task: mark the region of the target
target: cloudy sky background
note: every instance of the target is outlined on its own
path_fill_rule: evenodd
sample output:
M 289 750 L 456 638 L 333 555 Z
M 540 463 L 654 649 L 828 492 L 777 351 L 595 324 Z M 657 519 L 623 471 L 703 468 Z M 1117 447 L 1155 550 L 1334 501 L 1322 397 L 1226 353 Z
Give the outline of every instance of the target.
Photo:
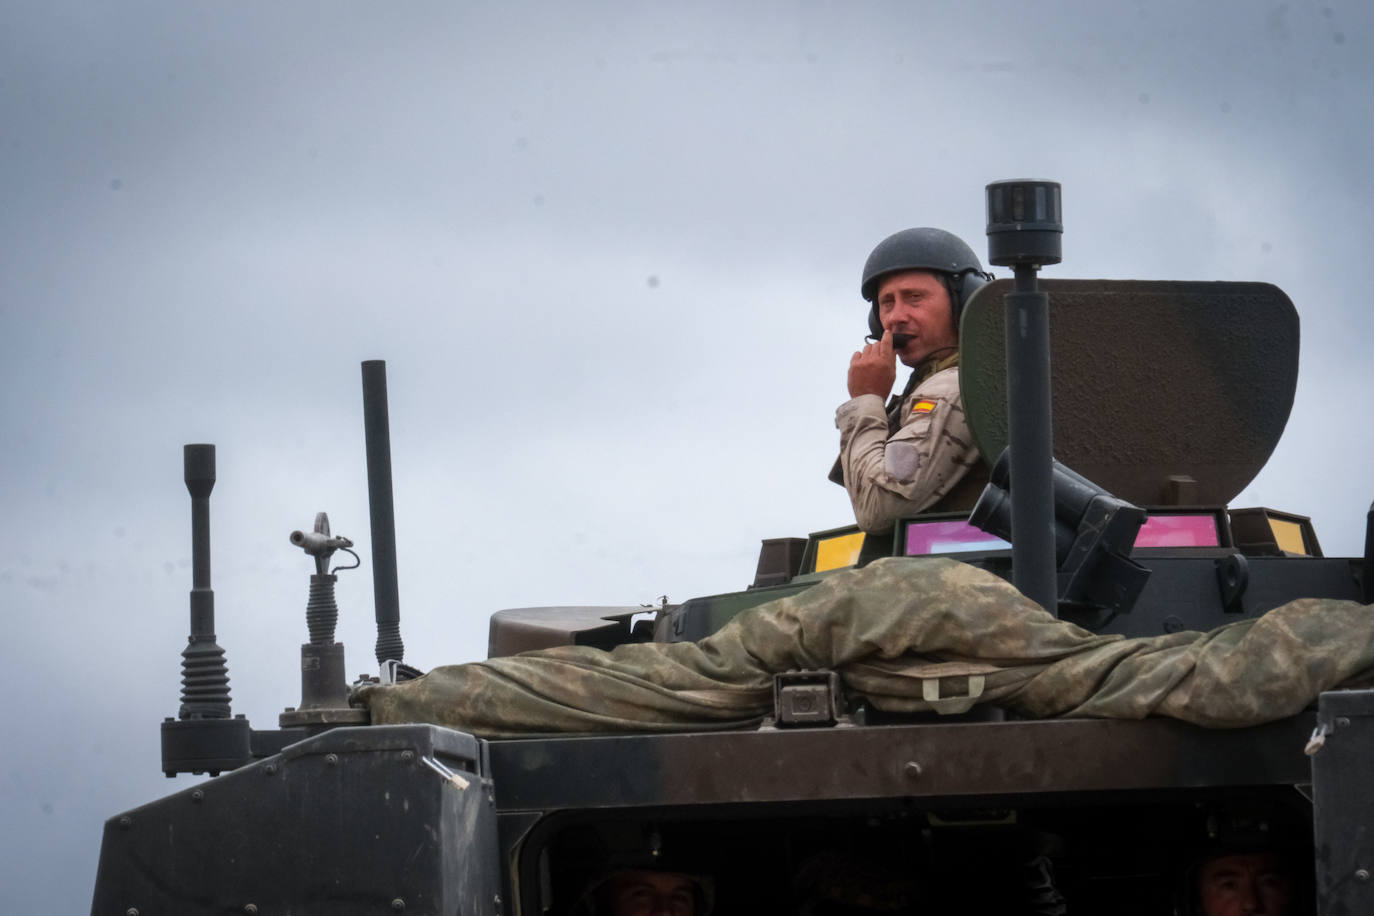
M 1303 317 L 1302 376 L 1285 441 L 1237 503 L 1309 513 L 1329 555 L 1361 552 L 1373 437 L 1362 402 L 1372 386 L 1369 286 L 1374 8 L 1359 2 L 728 3 L 0 3 L 0 593 L 8 635 L 0 644 L 10 709 L 1 797 L 0 911 L 85 912 L 104 818 L 191 783 L 160 776 L 157 723 L 177 711 L 190 582 L 189 500 L 180 478 L 183 443 L 217 443 L 219 479 L 211 501 L 218 636 L 227 651 L 235 709 L 263 729 L 300 696 L 296 670 L 310 562 L 286 538 L 323 509 L 369 560 L 359 361 L 388 360 L 403 629 L 409 662 L 422 667 L 483 657 L 492 610 L 542 604 L 631 604 L 735 590 L 751 580 L 759 539 L 826 529 L 850 520 L 843 492 L 826 481 L 847 360 L 864 331 L 858 268 L 876 240 L 906 225 L 943 225 L 983 252 L 983 184 L 1026 175 L 1064 183 L 1065 262 L 1048 276 L 1262 280 L 1282 286 Z M 370 561 L 338 583 L 350 673 L 372 669 Z

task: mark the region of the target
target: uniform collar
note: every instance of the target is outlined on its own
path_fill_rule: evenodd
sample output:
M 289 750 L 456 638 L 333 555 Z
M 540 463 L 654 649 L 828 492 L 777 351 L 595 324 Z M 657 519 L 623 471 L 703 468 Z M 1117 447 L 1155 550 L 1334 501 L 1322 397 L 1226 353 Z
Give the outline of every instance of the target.
M 957 346 L 948 352 L 941 350 L 928 356 L 914 367 L 908 380 L 901 394 L 892 396 L 888 401 L 887 408 L 890 414 L 913 391 L 928 378 L 941 371 L 958 365 L 959 352 Z
M 907 387 L 911 388 L 939 372 L 949 368 L 959 366 L 959 353 L 957 348 L 953 348 L 949 353 L 943 350 L 937 351 L 913 367 L 912 374 L 913 383 Z

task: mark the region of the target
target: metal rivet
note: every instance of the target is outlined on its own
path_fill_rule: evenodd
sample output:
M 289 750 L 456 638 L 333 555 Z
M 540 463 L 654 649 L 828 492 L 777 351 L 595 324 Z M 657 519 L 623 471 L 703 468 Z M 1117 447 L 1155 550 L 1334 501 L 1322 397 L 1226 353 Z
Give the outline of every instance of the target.
M 258 908 L 255 904 L 250 902 L 244 905 L 243 912 L 249 916 L 253 916 L 258 913 Z
M 1337 717 L 1335 722 L 1338 727 L 1349 727 L 1351 723 L 1349 717 Z
M 494 904 L 499 907 L 502 903 L 502 899 L 500 895 L 496 894 L 493 898 Z
M 123 829 L 129 829 L 132 825 L 133 822 L 131 817 L 124 815 L 119 818 L 118 825 Z
M 414 759 L 414 754 L 411 750 L 406 750 L 401 752 L 401 760 L 405 763 L 411 763 Z
M 919 763 L 915 761 L 910 761 L 905 764 L 904 770 L 907 776 L 913 778 L 918 777 L 922 774 L 922 769 Z
M 338 765 L 339 761 L 338 755 L 334 753 L 330 753 L 326 755 L 325 760 L 326 764 L 330 766 L 334 766 Z
M 125 912 L 125 916 L 140 916 L 139 910 L 134 907 L 128 907 Z
M 392 900 L 390 905 L 392 910 L 396 912 L 402 912 L 405 908 L 405 901 L 401 898 L 396 898 Z
M 1367 869 L 1361 868 L 1354 872 L 1354 876 L 1357 881 L 1361 883 L 1367 883 L 1370 879 L 1370 873 Z
M 269 776 L 274 775 L 277 771 L 277 767 L 275 763 L 268 763 L 264 768 L 265 774 Z
M 197 803 L 203 801 L 204 797 L 204 793 L 201 789 L 197 789 L 193 791 L 191 796 L 193 801 Z

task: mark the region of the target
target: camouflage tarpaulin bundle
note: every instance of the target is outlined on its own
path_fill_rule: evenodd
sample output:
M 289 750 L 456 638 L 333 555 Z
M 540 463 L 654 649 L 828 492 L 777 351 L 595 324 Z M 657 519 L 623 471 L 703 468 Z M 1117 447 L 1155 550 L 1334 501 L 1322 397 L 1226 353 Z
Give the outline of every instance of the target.
M 489 737 L 555 732 L 673 731 L 750 725 L 771 710 L 773 674 L 796 669 L 836 668 L 849 689 L 889 711 L 947 711 L 951 695 L 977 694 L 976 702 L 1000 705 L 1028 717 L 1068 716 L 1130 718 L 1168 716 L 1210 727 L 1244 727 L 1296 714 L 1325 689 L 1367 681 L 1374 672 L 1374 612 L 1349 601 L 1302 599 L 1206 633 L 1185 632 L 1135 639 L 1092 633 L 1046 613 L 1002 579 L 969 565 L 946 559 L 888 559 L 831 576 L 811 588 L 742 613 L 720 631 L 696 643 L 622 645 L 611 651 L 572 646 L 441 668 L 401 685 L 360 687 L 354 698 L 370 708 L 373 723 L 431 722 Z

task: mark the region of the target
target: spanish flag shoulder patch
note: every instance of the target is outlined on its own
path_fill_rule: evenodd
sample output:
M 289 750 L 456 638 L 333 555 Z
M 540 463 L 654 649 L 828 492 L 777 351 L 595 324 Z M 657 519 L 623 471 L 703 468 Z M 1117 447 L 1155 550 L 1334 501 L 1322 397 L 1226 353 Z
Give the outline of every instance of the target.
M 912 405 L 911 414 L 926 414 L 932 412 L 937 405 L 935 401 L 928 399 L 918 399 Z

